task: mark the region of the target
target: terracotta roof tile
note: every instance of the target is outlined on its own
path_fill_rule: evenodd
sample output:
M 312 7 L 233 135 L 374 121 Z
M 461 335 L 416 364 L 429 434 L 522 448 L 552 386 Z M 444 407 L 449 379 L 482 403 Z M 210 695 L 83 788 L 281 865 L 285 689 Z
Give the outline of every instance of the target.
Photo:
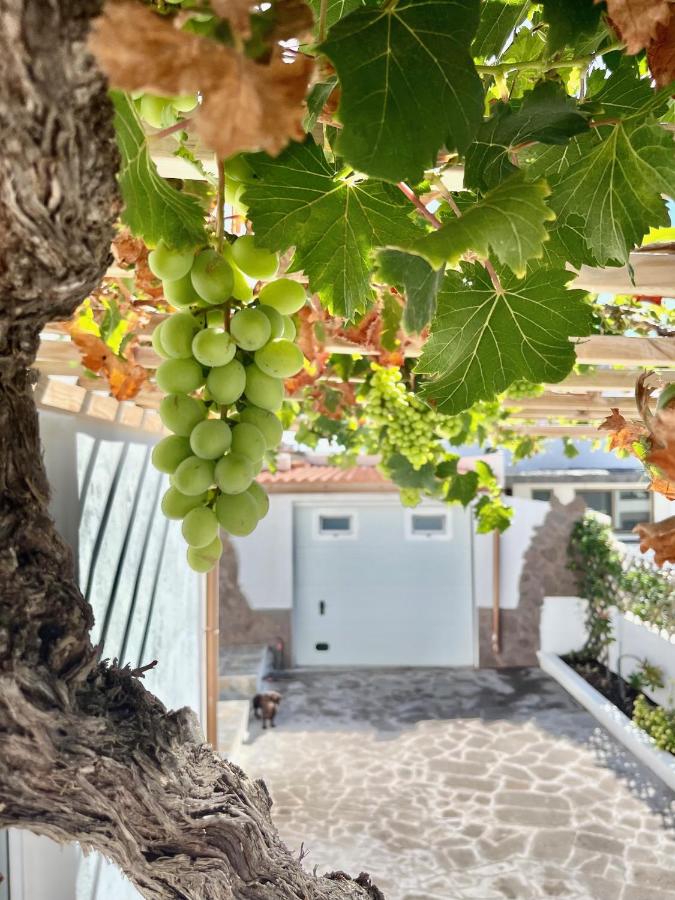
M 318 492 L 335 491 L 397 491 L 396 487 L 375 468 L 371 466 L 358 466 L 346 469 L 335 466 L 303 464 L 299 464 L 286 471 L 262 472 L 257 480 L 272 492 L 314 491 Z

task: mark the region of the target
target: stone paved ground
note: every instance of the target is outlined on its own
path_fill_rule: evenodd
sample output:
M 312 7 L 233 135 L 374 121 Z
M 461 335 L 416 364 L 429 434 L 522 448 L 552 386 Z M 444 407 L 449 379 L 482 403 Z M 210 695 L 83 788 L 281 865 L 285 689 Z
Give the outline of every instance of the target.
M 253 723 L 251 737 L 236 759 L 252 776 L 264 776 L 275 802 L 275 820 L 286 843 L 297 851 L 304 840 L 307 868 L 369 871 L 390 900 L 535 900 L 559 897 L 568 900 L 675 900 L 675 796 L 622 749 L 545 674 L 535 669 L 506 671 L 418 670 L 287 673 L 270 684 L 284 694 L 276 730 L 263 732 Z

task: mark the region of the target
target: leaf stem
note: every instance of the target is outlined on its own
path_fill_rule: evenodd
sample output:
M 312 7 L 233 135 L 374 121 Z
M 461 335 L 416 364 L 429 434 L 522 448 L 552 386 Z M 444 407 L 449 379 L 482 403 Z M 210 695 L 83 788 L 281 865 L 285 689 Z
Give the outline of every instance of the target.
M 320 4 L 318 34 L 318 42 L 322 44 L 325 39 L 326 35 L 328 0 L 321 0 Z
M 415 207 L 420 214 L 436 229 L 441 228 L 442 224 L 434 214 L 430 212 L 421 200 L 415 193 L 405 182 L 402 181 L 397 184 L 398 188 Z
M 530 60 L 491 64 L 493 65 L 476 65 L 477 74 L 503 74 L 514 71 L 532 70 L 542 73 L 559 69 L 586 67 L 603 54 L 623 49 L 625 45 L 621 42 L 615 42 L 597 53 L 569 60 L 552 61 L 548 60 Z
M 216 222 L 217 222 L 216 228 L 217 249 L 220 254 L 222 252 L 224 243 L 224 211 L 225 189 L 225 177 L 224 160 L 216 158 L 217 175 L 218 175 Z
M 182 119 L 172 125 L 153 133 L 147 136 L 156 139 L 160 139 L 180 131 L 182 130 L 189 131 L 192 125 L 192 119 Z

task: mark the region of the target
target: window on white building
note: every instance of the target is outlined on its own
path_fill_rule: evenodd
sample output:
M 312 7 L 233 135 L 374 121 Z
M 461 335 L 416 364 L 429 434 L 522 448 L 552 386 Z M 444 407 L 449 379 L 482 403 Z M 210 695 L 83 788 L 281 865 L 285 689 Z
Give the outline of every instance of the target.
M 356 534 L 356 529 L 355 514 L 351 513 L 328 512 L 324 513 L 319 512 L 316 519 L 317 527 L 317 536 L 325 538 L 353 538 Z
M 450 538 L 450 524 L 448 515 L 445 511 L 435 512 L 418 512 L 406 510 L 406 537 L 413 539 L 439 539 L 446 540 Z

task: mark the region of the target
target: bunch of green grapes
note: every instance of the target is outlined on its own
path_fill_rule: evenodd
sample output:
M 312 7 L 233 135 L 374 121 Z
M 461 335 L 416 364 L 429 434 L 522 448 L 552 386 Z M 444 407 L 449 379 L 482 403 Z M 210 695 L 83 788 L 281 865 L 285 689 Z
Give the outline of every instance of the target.
M 400 454 L 406 457 L 414 468 L 418 469 L 428 462 L 434 462 L 438 456 L 439 438 L 443 436 L 444 417 L 429 407 L 413 393 L 408 390 L 402 379 L 400 369 L 372 364 L 367 397 L 366 415 L 377 430 L 379 450 L 384 459 L 393 454 Z
M 196 94 L 191 94 L 172 97 L 166 97 L 139 91 L 131 94 L 135 103 L 138 114 L 146 123 L 155 128 L 161 129 L 169 127 L 177 123 L 182 115 L 195 109 L 198 104 L 198 98 Z
M 163 281 L 165 297 L 178 311 L 163 321 L 152 334 L 153 347 L 163 360 L 156 372 L 157 384 L 165 394 L 159 409 L 163 424 L 173 433 L 156 444 L 152 457 L 155 468 L 170 475 L 171 485 L 162 499 L 162 509 L 167 518 L 182 519 L 182 533 L 188 544 L 188 563 L 198 572 L 210 571 L 222 553 L 219 528 L 239 537 L 249 534 L 268 510 L 269 502 L 265 491 L 255 480 L 266 454 L 278 446 L 284 429 L 278 415 L 284 396 L 284 379 L 298 373 L 305 363 L 302 352 L 294 342 L 295 326 L 291 317 L 306 303 L 304 287 L 288 278 L 276 278 L 278 256 L 256 246 L 252 236 L 242 236 L 219 252 L 207 246 L 196 251 L 175 251 L 160 243 L 147 258 L 152 272 Z M 247 278 L 266 281 L 255 298 Z

